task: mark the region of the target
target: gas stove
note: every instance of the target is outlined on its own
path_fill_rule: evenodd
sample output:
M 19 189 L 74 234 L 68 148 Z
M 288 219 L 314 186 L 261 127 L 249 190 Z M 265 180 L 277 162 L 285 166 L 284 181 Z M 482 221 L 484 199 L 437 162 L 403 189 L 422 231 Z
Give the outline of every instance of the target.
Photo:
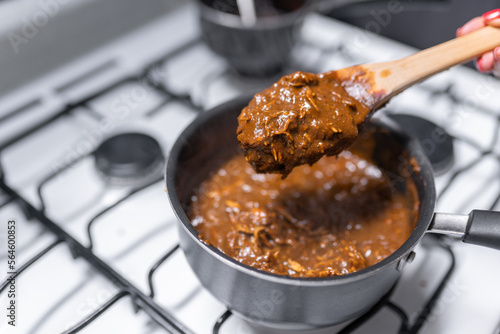
M 179 249 L 175 218 L 164 190 L 163 173 L 164 160 L 180 132 L 200 113 L 240 95 L 254 93 L 268 86 L 278 78 L 246 79 L 234 72 L 200 40 L 195 7 L 188 4 L 58 69 L 3 97 L 0 101 L 0 218 L 0 275 L 5 278 L 14 274 L 15 281 L 2 281 L 0 297 L 1 312 L 0 333 L 284 333 L 239 319 L 202 287 Z M 500 253 L 484 248 L 466 245 L 454 239 L 426 236 L 416 250 L 416 259 L 407 266 L 398 284 L 373 310 L 353 322 L 311 331 L 292 331 L 301 333 L 499 333 L 500 317 Z M 453 138 L 454 156 L 447 156 L 436 180 L 439 198 L 437 212 L 466 213 L 473 209 L 500 209 L 500 144 L 497 139 L 500 129 L 499 80 L 464 68 L 455 68 L 406 91 L 388 104 L 376 117 L 412 115 L 429 120 L 443 128 Z M 306 17 L 299 42 L 284 73 L 299 70 L 322 72 L 356 64 L 401 58 L 417 50 L 318 14 L 311 13 Z M 430 154 L 439 149 L 439 140 L 424 137 L 421 142 Z M 15 265 L 8 269 L 8 246 L 15 238 Z M 9 305 L 15 300 L 15 327 L 9 325 Z M 9 231 L 8 226 L 15 226 L 15 237 Z

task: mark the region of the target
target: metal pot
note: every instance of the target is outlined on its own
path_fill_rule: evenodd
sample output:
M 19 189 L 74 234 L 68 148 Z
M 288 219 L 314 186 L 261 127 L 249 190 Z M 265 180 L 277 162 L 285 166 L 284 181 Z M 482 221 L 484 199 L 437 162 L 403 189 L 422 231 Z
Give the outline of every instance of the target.
M 260 78 L 273 76 L 279 73 L 285 65 L 292 49 L 297 41 L 306 14 L 312 11 L 329 11 L 334 9 L 361 3 L 369 2 L 375 0 L 296 0 L 264 1 L 249 0 L 242 3 L 251 3 L 256 12 L 256 16 L 252 22 L 245 22 L 238 13 L 237 0 L 196 0 L 200 18 L 200 27 L 202 39 L 212 51 L 226 59 L 230 66 L 240 74 L 244 76 Z M 268 7 L 274 7 L 278 11 L 265 15 L 258 15 Z
M 200 241 L 188 217 L 189 203 L 194 189 L 214 170 L 238 151 L 236 136 L 237 118 L 242 108 L 251 100 L 249 96 L 228 102 L 201 115 L 180 135 L 171 152 L 166 169 L 166 180 L 168 196 L 179 223 L 180 244 L 192 268 L 204 286 L 233 312 L 251 321 L 274 327 L 300 329 L 319 327 L 340 323 L 361 315 L 374 305 L 395 285 L 406 262 L 410 262 L 414 255 L 412 250 L 427 232 L 448 233 L 462 236 L 464 242 L 500 249 L 500 212 L 474 211 L 469 215 L 433 214 L 436 197 L 432 168 L 419 144 L 399 131 L 392 125 L 374 122 L 367 126 L 375 129 L 373 138 L 376 143 L 375 161 L 397 178 L 412 178 L 416 184 L 420 201 L 420 214 L 413 232 L 402 246 L 387 258 L 374 265 L 354 273 L 341 276 L 325 278 L 295 278 L 263 272 L 242 264 L 227 256 L 215 248 Z M 406 163 L 412 157 L 418 160 L 420 172 L 408 173 L 408 162 L 402 170 L 401 156 Z M 399 186 L 404 187 L 404 181 Z
M 308 10 L 305 1 L 295 1 L 294 9 L 283 13 L 265 17 L 256 17 L 256 21 L 249 25 L 242 21 L 241 16 L 231 13 L 231 9 L 236 6 L 236 1 L 219 1 L 197 0 L 200 16 L 200 26 L 203 40 L 214 52 L 226 59 L 233 69 L 244 76 L 255 77 L 265 77 L 272 76 L 280 72 L 286 62 L 291 51 L 296 41 L 303 22 L 304 17 Z M 254 5 L 262 4 L 258 2 Z

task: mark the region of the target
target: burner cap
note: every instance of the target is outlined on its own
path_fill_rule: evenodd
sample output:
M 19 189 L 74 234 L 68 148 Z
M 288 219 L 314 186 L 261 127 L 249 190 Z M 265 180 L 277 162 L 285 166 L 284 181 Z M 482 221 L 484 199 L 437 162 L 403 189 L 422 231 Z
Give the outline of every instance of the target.
M 97 148 L 94 154 L 96 168 L 104 175 L 106 179 L 114 183 L 124 184 L 132 181 L 137 182 L 156 175 L 157 170 L 161 172 L 161 168 L 164 158 L 160 145 L 155 139 L 148 135 L 137 133 L 123 133 L 107 139 Z
M 388 116 L 393 120 L 410 136 L 418 140 L 423 148 L 426 155 L 429 159 L 436 175 L 442 174 L 449 170 L 452 167 L 454 160 L 453 139 L 445 130 L 436 124 L 425 119 L 411 115 L 401 114 L 393 114 Z

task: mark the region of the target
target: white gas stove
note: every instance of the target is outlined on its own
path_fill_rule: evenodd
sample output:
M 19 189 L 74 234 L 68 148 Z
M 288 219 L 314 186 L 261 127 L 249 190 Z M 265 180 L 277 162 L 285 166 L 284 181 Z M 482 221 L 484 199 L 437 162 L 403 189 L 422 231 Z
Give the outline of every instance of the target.
M 239 95 L 253 93 L 270 85 L 276 78 L 266 80 L 246 79 L 235 74 L 200 41 L 195 7 L 187 5 L 27 84 L 0 99 L 0 162 L 3 172 L 2 191 L 0 195 L 0 277 L 6 278 L 8 271 L 8 220 L 16 221 L 16 264 L 13 271 L 21 271 L 24 264 L 32 263 L 15 278 L 15 298 L 9 297 L 10 283 L 0 295 L 0 333 L 59 333 L 76 326 L 72 332 L 93 333 L 284 333 L 241 320 L 233 315 L 201 286 L 178 247 L 176 220 L 165 193 L 161 167 L 155 165 L 167 155 L 179 133 L 200 113 Z M 500 318 L 500 252 L 444 239 L 427 238 L 416 248 L 416 260 L 407 266 L 401 279 L 384 305 L 351 333 L 397 333 L 403 321 L 413 326 L 427 303 L 433 304 L 418 333 L 498 333 Z M 473 209 L 499 209 L 500 179 L 499 167 L 500 81 L 465 68 L 456 68 L 408 90 L 393 100 L 381 114 L 413 114 L 433 121 L 454 137 L 454 165 L 436 179 L 440 197 L 437 208 L 440 212 L 467 213 Z M 346 67 L 354 64 L 396 59 L 416 51 L 412 48 L 317 14 L 308 14 L 288 71 L 297 69 L 320 72 Z M 140 142 L 153 150 L 152 155 L 140 156 L 136 165 L 121 170 L 120 157 L 112 154 L 113 138 L 128 133 L 142 134 Z M 8 324 L 10 300 L 15 300 L 16 327 Z M 337 333 L 349 324 L 334 327 L 301 333 Z M 131 140 L 129 152 L 135 152 L 133 146 L 139 141 Z M 94 156 L 101 154 L 104 158 L 98 163 Z M 432 298 L 439 286 L 441 292 L 437 298 Z M 111 149 L 100 146 L 107 140 Z

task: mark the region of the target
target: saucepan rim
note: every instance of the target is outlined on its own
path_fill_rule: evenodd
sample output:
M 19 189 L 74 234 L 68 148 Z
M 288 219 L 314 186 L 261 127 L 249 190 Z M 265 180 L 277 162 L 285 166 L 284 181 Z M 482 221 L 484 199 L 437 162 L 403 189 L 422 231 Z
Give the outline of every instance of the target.
M 397 125 L 377 121 L 376 125 L 387 129 L 393 134 L 404 137 L 407 142 L 405 147 L 411 157 L 416 157 L 420 166 L 420 171 L 415 175 L 416 182 L 422 182 L 421 187 L 417 187 L 420 200 L 420 209 L 415 228 L 402 246 L 386 258 L 379 262 L 356 272 L 338 276 L 311 278 L 285 276 L 262 271 L 239 262 L 224 253 L 213 246 L 208 245 L 199 239 L 198 233 L 187 216 L 177 195 L 175 179 L 178 169 L 177 162 L 188 140 L 192 136 L 209 121 L 225 113 L 244 106 L 251 100 L 252 96 L 244 96 L 229 101 L 201 114 L 187 126 L 177 139 L 169 155 L 165 170 L 166 189 L 173 211 L 187 233 L 196 243 L 212 256 L 226 265 L 245 274 L 272 282 L 295 286 L 319 286 L 338 285 L 365 279 L 377 273 L 398 261 L 405 261 L 404 257 L 418 244 L 427 231 L 433 216 L 436 196 L 433 171 L 431 165 L 419 143 L 415 139 L 408 136 L 401 131 Z

